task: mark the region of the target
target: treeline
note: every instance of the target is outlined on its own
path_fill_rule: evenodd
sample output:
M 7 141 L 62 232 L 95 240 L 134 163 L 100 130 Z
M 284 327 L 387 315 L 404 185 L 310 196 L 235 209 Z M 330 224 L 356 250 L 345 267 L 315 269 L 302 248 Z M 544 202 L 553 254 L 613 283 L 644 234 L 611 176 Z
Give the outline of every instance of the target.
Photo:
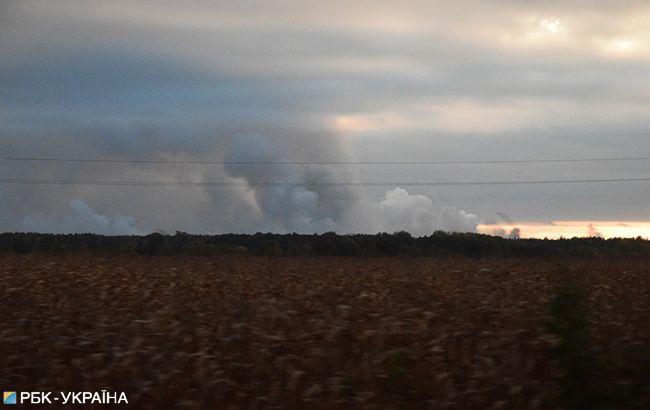
M 144 236 L 108 236 L 92 234 L 58 234 L 8 233 L 0 234 L 0 253 L 64 253 L 87 252 L 117 254 L 170 255 L 184 254 L 197 255 L 242 254 L 272 256 L 442 256 L 461 255 L 471 257 L 551 256 L 584 257 L 650 257 L 650 241 L 639 238 L 633 239 L 572 238 L 555 240 L 525 239 L 507 239 L 486 235 L 466 233 L 448 233 L 439 231 L 425 237 L 414 237 L 406 232 L 369 234 L 339 235 L 331 232 L 317 235 L 259 233 L 250 235 L 244 234 L 197 235 L 178 232 L 174 235 L 152 234 Z

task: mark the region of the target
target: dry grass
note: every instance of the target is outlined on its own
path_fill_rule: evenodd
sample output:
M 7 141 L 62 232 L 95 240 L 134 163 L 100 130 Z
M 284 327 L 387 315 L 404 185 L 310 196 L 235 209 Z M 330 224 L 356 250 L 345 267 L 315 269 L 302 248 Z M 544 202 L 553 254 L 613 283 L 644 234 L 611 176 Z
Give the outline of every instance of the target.
M 498 260 L 378 258 L 136 257 L 5 255 L 0 256 L 0 298 L 2 305 L 0 336 L 0 385 L 18 390 L 91 391 L 106 389 L 128 392 L 129 402 L 145 408 L 187 407 L 192 408 L 531 408 L 553 408 L 560 395 L 556 379 L 562 371 L 552 363 L 550 351 L 559 339 L 549 333 L 550 303 L 557 291 L 557 263 L 537 260 Z M 650 340 L 650 288 L 647 263 L 637 261 L 575 262 L 569 265 L 583 276 L 593 349 L 606 362 L 625 368 L 627 350 L 647 348 Z M 629 373 L 621 372 L 612 383 L 628 383 Z

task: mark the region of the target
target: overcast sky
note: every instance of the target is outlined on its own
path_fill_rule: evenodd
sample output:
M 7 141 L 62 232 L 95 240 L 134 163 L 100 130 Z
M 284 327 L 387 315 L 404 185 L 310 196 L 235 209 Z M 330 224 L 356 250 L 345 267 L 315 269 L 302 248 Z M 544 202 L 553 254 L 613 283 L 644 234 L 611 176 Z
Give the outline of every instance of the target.
M 321 1 L 62 1 L 0 0 L 0 154 L 30 157 L 250 161 L 409 161 L 502 160 L 650 156 L 650 4 L 646 1 Z M 349 187 L 314 183 L 345 181 L 416 182 L 628 178 L 650 177 L 650 161 L 585 163 L 413 165 L 249 165 L 113 164 L 0 161 L 0 176 L 7 178 L 131 181 L 237 182 L 229 187 L 175 187 L 55 186 L 0 184 L 0 231 L 143 233 L 154 231 L 235 232 L 409 231 L 422 235 L 437 229 L 472 231 L 486 223 L 528 226 L 578 220 L 576 232 L 593 233 L 593 221 L 650 222 L 649 182 L 562 185 Z M 247 185 L 259 181 L 290 181 L 297 185 L 276 187 Z

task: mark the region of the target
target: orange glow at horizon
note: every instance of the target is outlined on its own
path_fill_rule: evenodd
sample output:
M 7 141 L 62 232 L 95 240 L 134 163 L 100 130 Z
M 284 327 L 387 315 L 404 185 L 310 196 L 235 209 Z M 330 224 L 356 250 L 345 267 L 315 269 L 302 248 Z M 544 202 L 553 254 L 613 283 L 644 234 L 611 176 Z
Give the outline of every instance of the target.
M 515 229 L 519 229 L 519 236 L 522 238 L 543 238 L 556 239 L 562 237 L 566 238 L 577 237 L 595 237 L 612 238 L 616 237 L 635 238 L 640 236 L 650 240 L 650 222 L 605 221 L 556 221 L 549 223 L 529 223 L 503 224 L 479 224 L 476 232 L 489 235 L 508 236 Z

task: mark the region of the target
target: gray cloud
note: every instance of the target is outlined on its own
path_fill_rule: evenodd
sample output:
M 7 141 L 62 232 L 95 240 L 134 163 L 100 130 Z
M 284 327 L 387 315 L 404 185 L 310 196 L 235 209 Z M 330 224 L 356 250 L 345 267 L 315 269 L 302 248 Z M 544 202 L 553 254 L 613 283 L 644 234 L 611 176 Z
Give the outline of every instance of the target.
M 379 201 L 365 200 L 356 204 L 348 221 L 349 231 L 354 232 L 394 232 L 404 230 L 416 235 L 427 235 L 437 230 L 468 232 L 475 232 L 478 221 L 476 215 L 451 207 L 438 208 L 429 196 L 417 194 L 411 194 L 402 188 L 397 187 L 386 192 Z
M 241 232 L 267 231 L 312 233 L 332 230 L 340 232 L 374 232 L 406 230 L 418 235 L 429 234 L 435 230 L 472 231 L 476 229 L 477 217 L 454 208 L 437 208 L 428 196 L 412 195 L 400 187 L 387 191 L 381 201 L 371 200 L 360 187 L 325 184 L 329 182 L 358 180 L 353 170 L 338 166 L 277 164 L 259 165 L 234 164 L 205 166 L 183 165 L 131 165 L 55 164 L 45 163 L 35 167 L 30 163 L 20 163 L 12 169 L 4 169 L 22 178 L 115 180 L 215 182 L 258 182 L 291 181 L 298 185 L 280 186 L 247 185 L 196 188 L 53 186 L 4 186 L 3 211 L 0 215 L 0 227 L 4 230 L 33 230 L 53 232 L 75 232 L 94 231 L 108 234 L 180 230 L 211 233 L 236 231 Z M 259 161 L 276 162 L 298 157 L 316 161 L 334 158 L 349 159 L 342 142 L 337 145 L 335 137 L 299 131 L 300 140 L 288 143 L 293 140 L 276 129 L 277 134 L 252 134 L 234 137 L 215 137 L 203 140 L 190 140 L 193 147 L 200 142 L 207 158 L 221 158 L 227 161 Z M 176 153 L 163 150 L 148 150 L 152 136 L 144 135 L 139 143 L 133 140 L 124 152 L 111 145 L 102 150 L 102 145 L 93 139 L 69 136 L 59 139 L 85 157 L 101 157 L 110 151 L 114 158 L 138 159 L 142 154 L 149 158 L 181 160 L 202 158 L 195 153 L 182 152 L 183 143 L 175 146 Z M 23 138 L 13 142 L 13 147 L 19 150 L 32 146 L 34 142 Z M 99 212 L 89 207 L 86 203 L 98 204 Z M 103 134 L 94 138 L 106 138 Z M 118 216 L 105 217 L 110 213 Z M 72 211 L 62 204 L 68 204 Z
M 69 205 L 69 212 L 65 214 L 34 214 L 26 216 L 20 226 L 21 230 L 30 232 L 73 233 L 97 233 L 110 235 L 121 234 L 141 234 L 141 231 L 134 226 L 133 218 L 121 215 L 117 215 L 110 217 L 96 213 L 93 209 L 84 202 L 78 199 L 72 201 Z
M 7 1 L 0 7 L 0 143 L 7 154 L 119 158 L 258 159 L 317 161 L 531 158 L 623 156 L 645 152 L 649 125 L 650 93 L 647 89 L 650 35 L 642 23 L 650 10 L 645 2 L 519 2 L 409 2 L 397 8 L 391 2 L 286 2 L 282 4 L 190 1 L 181 6 L 172 1 L 60 2 Z M 598 219 L 647 220 L 649 194 L 639 184 L 449 188 L 385 189 L 314 185 L 309 182 L 346 181 L 414 181 L 593 178 L 645 176 L 647 163 L 571 164 L 560 166 L 419 167 L 183 166 L 21 164 L 1 162 L 0 170 L 5 177 L 210 181 L 292 180 L 302 185 L 287 187 L 244 186 L 197 189 L 7 186 L 0 188 L 0 228 L 17 230 L 29 215 L 65 215 L 71 202 L 80 198 L 100 215 L 129 215 L 142 230 L 235 231 L 366 231 L 407 229 L 421 233 L 437 228 L 472 230 L 482 216 L 505 211 L 517 220 Z M 559 18 L 561 31 L 553 35 L 540 29 L 539 18 Z M 456 206 L 479 216 L 475 218 L 448 206 Z

